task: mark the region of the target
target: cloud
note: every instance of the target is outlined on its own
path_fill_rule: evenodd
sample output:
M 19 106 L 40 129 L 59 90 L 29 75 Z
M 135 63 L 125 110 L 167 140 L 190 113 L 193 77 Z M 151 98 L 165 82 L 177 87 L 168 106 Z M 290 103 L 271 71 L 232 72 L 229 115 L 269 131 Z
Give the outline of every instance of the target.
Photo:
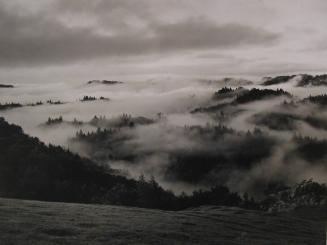
M 94 59 L 103 58 L 158 54 L 162 55 L 179 52 L 239 47 L 246 45 L 269 45 L 278 39 L 278 35 L 267 31 L 236 23 L 223 24 L 219 25 L 213 22 L 199 18 L 187 19 L 172 23 L 156 22 L 150 23 L 144 32 L 136 33 L 127 29 L 110 33 L 96 29 L 91 26 L 67 26 L 64 22 L 40 12 L 29 15 L 16 14 L 11 10 L 0 5 L 0 27 L 2 32 L 0 38 L 0 66 L 4 67 L 19 66 L 34 66 L 54 64 L 62 64 Z
M 219 25 L 205 20 L 197 19 L 190 19 L 186 21 L 174 24 L 164 24 L 156 26 L 154 29 L 156 33 L 158 42 L 163 49 L 167 48 L 184 49 L 192 49 L 197 48 L 201 49 L 216 48 L 223 48 L 232 47 L 249 44 L 268 44 L 278 39 L 278 35 L 267 32 L 261 29 L 257 29 L 240 24 L 233 23 L 229 24 Z
M 310 1 L 295 5 L 291 0 L 262 1 L 226 0 L 205 0 L 201 1 L 191 0 L 150 0 L 92 0 L 41 0 L 29 2 L 22 0 L 0 1 L 0 27 L 2 32 L 0 38 L 0 80 L 43 81 L 50 76 L 57 79 L 58 74 L 62 80 L 68 81 L 80 79 L 86 76 L 118 77 L 127 75 L 131 77 L 173 75 L 193 77 L 198 76 L 241 76 L 245 75 L 256 76 L 293 72 L 304 73 L 309 71 L 325 72 L 324 61 L 325 48 L 323 42 L 327 34 L 322 24 L 326 22 L 326 1 L 320 0 Z

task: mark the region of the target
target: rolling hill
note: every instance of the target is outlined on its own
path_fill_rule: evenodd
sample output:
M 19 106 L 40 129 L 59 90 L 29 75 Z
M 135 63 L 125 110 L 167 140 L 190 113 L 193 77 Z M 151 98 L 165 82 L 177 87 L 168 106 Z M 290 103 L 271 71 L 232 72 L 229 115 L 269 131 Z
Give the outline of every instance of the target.
M 77 244 L 81 245 L 100 244 L 204 244 L 239 245 L 243 244 L 296 245 L 325 245 L 325 222 L 320 215 L 320 210 L 306 210 L 302 209 L 289 213 L 271 213 L 220 206 L 205 206 L 179 211 L 166 211 L 118 206 L 60 203 L 5 199 L 0 199 L 0 244 L 5 245 L 22 244 L 26 245 L 45 244 Z

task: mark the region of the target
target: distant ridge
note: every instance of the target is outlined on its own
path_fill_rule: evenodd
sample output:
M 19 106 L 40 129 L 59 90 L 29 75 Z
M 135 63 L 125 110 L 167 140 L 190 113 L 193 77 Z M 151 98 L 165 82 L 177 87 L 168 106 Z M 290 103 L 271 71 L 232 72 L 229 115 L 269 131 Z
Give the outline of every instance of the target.
M 124 82 L 112 80 L 91 80 L 86 83 L 88 84 L 101 84 L 110 85 L 121 84 Z
M 282 84 L 290 82 L 294 78 L 298 77 L 297 81 L 296 86 L 300 87 L 313 86 L 327 86 L 327 74 L 317 75 L 315 76 L 307 74 L 300 74 L 296 75 L 285 75 L 273 77 L 264 77 L 264 82 L 260 85 L 267 86 Z
M 14 88 L 14 86 L 9 84 L 0 84 L 0 88 Z
M 244 86 L 253 85 L 253 83 L 252 81 L 240 78 L 225 77 L 227 78 L 217 79 L 200 79 L 199 82 L 204 83 L 209 85 L 213 85 L 215 84 L 225 86 L 237 86 L 235 87 Z

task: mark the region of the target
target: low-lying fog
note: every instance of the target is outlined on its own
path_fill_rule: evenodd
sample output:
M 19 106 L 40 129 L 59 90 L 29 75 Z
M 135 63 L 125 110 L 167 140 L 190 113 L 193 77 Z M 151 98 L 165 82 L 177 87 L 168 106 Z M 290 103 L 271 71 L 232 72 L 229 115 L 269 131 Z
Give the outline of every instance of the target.
M 323 127 L 327 119 L 327 109 L 309 104 L 299 104 L 291 109 L 282 106 L 284 102 L 298 101 L 311 95 L 318 95 L 326 93 L 327 87 L 321 86 L 296 87 L 298 76 L 286 83 L 269 86 L 259 85 L 260 79 L 251 83 L 243 79 L 227 80 L 178 79 L 135 81 L 124 81 L 116 84 L 88 83 L 84 80 L 77 83 L 34 83 L 14 84 L 15 88 L 0 88 L 0 104 L 18 102 L 24 106 L 0 111 L 0 115 L 10 122 L 21 126 L 27 134 L 38 137 L 41 141 L 62 146 L 102 164 L 107 164 L 113 168 L 122 170 L 122 174 L 136 179 L 141 173 L 148 177 L 152 175 L 166 188 L 179 192 L 192 190 L 216 184 L 226 184 L 234 191 L 258 193 L 263 190 L 260 184 L 279 181 L 288 184 L 293 184 L 304 179 L 312 178 L 320 182 L 327 182 L 327 171 L 325 154 L 318 158 L 299 155 L 300 143 L 293 137 L 308 136 L 321 140 L 327 139 L 327 127 Z M 225 103 L 232 103 L 234 96 L 213 100 L 213 93 L 224 87 L 236 88 L 241 86 L 247 89 L 257 88 L 282 89 L 290 93 L 294 97 L 279 96 L 237 105 L 231 105 L 218 110 L 194 112 L 197 108 L 208 108 Z M 87 138 L 82 139 L 76 136 L 77 132 L 96 132 L 98 128 L 120 128 L 113 134 L 104 134 L 107 138 L 95 142 Z M 267 126 L 263 115 L 268 112 L 273 113 L 292 114 L 291 119 L 277 121 L 278 128 L 274 125 Z M 223 125 L 237 132 L 217 133 L 213 127 Z M 133 126 L 116 126 L 124 119 L 133 122 Z M 61 116 L 63 121 L 59 123 L 47 123 L 48 118 L 55 119 Z M 85 96 L 96 97 L 96 100 L 80 101 Z M 201 126 L 203 131 L 193 131 L 190 126 Z M 48 104 L 47 100 L 63 102 L 61 104 Z M 95 115 L 102 120 L 91 123 Z M 33 106 L 27 104 L 40 102 L 44 104 Z M 204 165 L 199 171 L 195 164 Z M 259 136 L 255 132 L 258 128 L 262 131 Z M 311 124 L 308 117 L 316 120 Z M 245 135 L 250 129 L 252 136 Z M 80 123 L 72 123 L 75 118 Z M 315 124 L 318 117 L 320 125 Z M 290 128 L 284 128 L 288 122 Z M 125 119 L 120 116 L 127 114 Z
M 4 89 L 0 90 L 0 103 L 15 102 L 23 104 L 34 103 L 39 101 L 46 102 L 47 100 L 60 101 L 64 103 L 60 105 L 53 105 L 45 104 L 41 106 L 26 107 L 0 112 L 8 121 L 22 126 L 25 132 L 38 137 L 43 141 L 56 144 L 65 145 L 67 140 L 67 136 L 73 136 L 75 132 L 74 128 L 58 127 L 44 130 L 38 126 L 43 123 L 50 117 L 57 117 L 61 115 L 66 120 L 72 120 L 75 118 L 79 120 L 88 121 L 96 115 L 102 115 L 108 118 L 118 116 L 125 113 L 135 116 L 155 117 L 158 113 L 162 113 L 168 116 L 169 122 L 173 124 L 182 125 L 205 123 L 208 119 L 197 115 L 191 115 L 189 112 L 192 108 L 203 104 L 209 99 L 217 87 L 214 85 L 204 85 L 199 82 L 193 81 L 189 82 L 161 81 L 150 81 L 141 82 L 125 82 L 121 84 L 110 85 L 98 84 L 87 84 L 86 81 L 79 84 L 67 84 L 63 83 L 53 84 L 19 84 L 13 89 Z M 110 99 L 110 101 L 103 101 L 81 102 L 82 96 L 93 96 L 98 97 L 102 96 Z M 57 131 L 50 134 L 49 131 Z

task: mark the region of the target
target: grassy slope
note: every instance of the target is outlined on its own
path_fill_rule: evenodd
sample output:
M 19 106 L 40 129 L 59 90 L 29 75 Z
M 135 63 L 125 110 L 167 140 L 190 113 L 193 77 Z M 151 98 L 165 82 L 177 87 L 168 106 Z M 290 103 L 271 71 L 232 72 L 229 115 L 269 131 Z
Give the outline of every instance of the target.
M 11 244 L 35 245 L 42 244 L 173 244 L 260 244 L 279 245 L 283 244 L 292 245 L 310 244 L 319 245 L 325 244 L 325 223 L 323 219 L 309 220 L 302 215 L 298 216 L 286 214 L 275 215 L 257 211 L 252 211 L 226 207 L 203 207 L 176 212 L 114 206 L 56 203 L 5 199 L 0 199 L 0 244 L 4 245 Z

